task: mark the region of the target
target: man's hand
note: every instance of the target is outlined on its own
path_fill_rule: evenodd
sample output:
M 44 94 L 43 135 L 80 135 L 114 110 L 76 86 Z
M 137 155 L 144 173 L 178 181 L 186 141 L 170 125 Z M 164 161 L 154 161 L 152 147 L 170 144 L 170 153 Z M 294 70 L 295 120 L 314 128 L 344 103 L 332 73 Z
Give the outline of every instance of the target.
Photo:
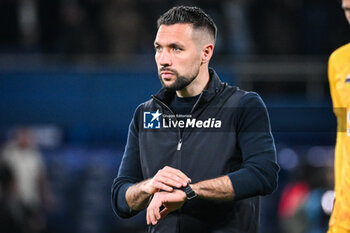
M 150 224 L 156 225 L 158 222 L 160 220 L 170 213 L 182 207 L 182 206 L 186 200 L 186 193 L 181 190 L 174 189 L 172 192 L 159 192 L 155 193 L 152 200 L 149 205 L 147 209 L 147 214 L 146 218 L 148 226 Z M 162 206 L 164 207 L 160 212 L 160 209 Z
M 125 196 L 126 197 L 126 201 L 130 208 L 136 211 L 142 210 L 142 209 L 146 208 L 151 199 L 152 195 L 162 190 L 164 191 L 171 192 L 173 191 L 173 187 L 180 188 L 186 186 L 188 182 L 191 182 L 191 179 L 187 177 L 184 173 L 177 169 L 166 166 L 164 168 L 158 171 L 156 175 L 152 178 L 133 185 L 127 189 Z
M 191 182 L 191 179 L 187 177 L 184 173 L 177 169 L 167 166 L 164 167 L 164 168 L 158 171 L 156 175 L 145 183 L 144 190 L 147 193 L 152 195 L 153 194 L 161 190 L 169 192 L 172 192 L 174 187 L 178 188 L 186 186 L 188 182 Z

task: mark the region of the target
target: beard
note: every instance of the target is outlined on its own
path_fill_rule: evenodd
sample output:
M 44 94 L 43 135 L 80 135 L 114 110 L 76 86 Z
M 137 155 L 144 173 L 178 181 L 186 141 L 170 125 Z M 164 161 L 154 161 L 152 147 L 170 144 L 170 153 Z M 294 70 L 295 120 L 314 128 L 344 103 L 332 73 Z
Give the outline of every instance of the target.
M 158 75 L 163 87 L 170 91 L 176 91 L 181 90 L 185 88 L 190 84 L 191 84 L 193 80 L 195 80 L 199 73 L 199 68 L 196 68 L 198 69 L 192 71 L 192 73 L 186 76 L 180 75 L 179 74 L 177 71 L 171 69 L 165 68 L 161 68 Z M 160 74 L 161 71 L 169 71 L 173 73 L 176 77 L 175 81 L 172 84 L 168 85 L 165 84 Z

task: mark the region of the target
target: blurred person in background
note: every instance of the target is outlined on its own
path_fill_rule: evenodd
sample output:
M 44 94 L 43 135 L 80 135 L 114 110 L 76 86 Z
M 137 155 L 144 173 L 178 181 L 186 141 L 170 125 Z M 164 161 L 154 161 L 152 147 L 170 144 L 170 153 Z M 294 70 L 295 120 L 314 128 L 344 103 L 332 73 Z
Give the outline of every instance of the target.
M 3 51 L 7 52 L 12 49 L 18 47 L 19 43 L 20 31 L 19 25 L 18 8 L 19 1 L 13 0 L 4 0 L 0 1 L 0 52 L 4 52 Z
M 23 207 L 17 199 L 15 183 L 14 176 L 12 171 L 8 165 L 0 161 L 0 232 L 9 233 L 20 233 L 25 232 L 24 224 Z
M 327 225 L 329 218 L 329 216 L 323 209 L 321 200 L 325 192 L 331 188 L 333 184 L 331 173 L 334 172 L 332 168 L 325 166 L 315 167 L 311 165 L 307 165 L 303 164 L 296 169 L 292 175 L 293 178 L 283 189 L 279 204 L 278 213 L 280 221 L 282 233 L 298 233 L 302 232 L 309 233 L 324 233 L 327 229 Z
M 36 145 L 34 133 L 28 128 L 20 128 L 14 132 L 14 136 L 4 147 L 1 157 L 1 161 L 8 166 L 13 174 L 14 186 L 14 193 L 19 203 L 23 208 L 23 221 L 25 232 L 35 233 L 44 231 L 46 227 L 46 222 L 44 210 L 52 204 L 53 198 L 52 194 L 50 190 L 48 180 L 46 174 L 46 168 L 41 154 L 37 148 Z
M 335 199 L 334 206 L 329 225 L 328 233 L 333 233 L 350 232 L 350 161 L 350 67 L 349 63 L 350 57 L 350 42 L 334 51 L 329 58 L 328 69 L 329 84 L 333 105 L 333 109 L 337 119 L 337 139 L 335 151 Z M 347 20 L 350 24 L 350 0 L 342 0 L 342 6 Z
M 146 34 L 142 25 L 143 21 L 142 16 L 138 10 L 138 4 L 136 1 L 124 0 L 119 1 L 107 1 L 102 14 L 103 29 L 105 32 L 108 39 L 107 43 L 108 45 L 108 51 L 113 54 L 122 54 L 122 61 L 129 61 L 137 51 L 139 46 L 140 36 Z
M 243 232 L 257 233 L 259 225 L 259 195 L 268 195 L 276 189 L 279 169 L 276 160 L 276 152 L 266 108 L 262 100 L 256 93 L 246 92 L 221 82 L 215 71 L 208 66 L 213 53 L 217 29 L 212 19 L 198 7 L 177 6 L 169 10 L 158 19 L 158 30 L 154 43 L 156 60 L 160 81 L 164 87 L 150 100 L 138 106 L 130 126 L 128 140 L 117 178 L 112 183 L 112 206 L 117 215 L 124 218 L 131 217 L 147 207 L 148 232 Z M 215 118 L 218 124 L 208 129 L 201 128 L 196 122 L 196 126 L 171 127 L 161 123 L 162 118 L 173 123 L 206 121 Z

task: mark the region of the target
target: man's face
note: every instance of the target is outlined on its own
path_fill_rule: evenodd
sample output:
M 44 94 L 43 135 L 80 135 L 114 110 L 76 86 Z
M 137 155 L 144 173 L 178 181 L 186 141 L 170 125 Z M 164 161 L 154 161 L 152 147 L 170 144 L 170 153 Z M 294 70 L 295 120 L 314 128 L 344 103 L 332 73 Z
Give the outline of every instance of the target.
M 342 3 L 342 7 L 345 13 L 345 15 L 347 19 L 347 20 L 350 24 L 350 0 L 343 0 Z
M 199 49 L 198 39 L 195 35 L 192 25 L 188 24 L 176 24 L 172 25 L 161 25 L 158 30 L 154 44 L 156 52 L 155 57 L 157 65 L 159 78 L 163 86 L 171 90 L 182 90 L 192 82 L 198 75 L 201 63 L 200 48 Z

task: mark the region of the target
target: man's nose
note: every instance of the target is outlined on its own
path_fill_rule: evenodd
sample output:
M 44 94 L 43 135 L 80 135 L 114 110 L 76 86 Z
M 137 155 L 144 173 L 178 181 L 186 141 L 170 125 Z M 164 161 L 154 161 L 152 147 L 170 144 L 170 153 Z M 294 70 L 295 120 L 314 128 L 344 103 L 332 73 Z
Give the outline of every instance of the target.
M 159 64 L 163 66 L 168 66 L 172 65 L 172 62 L 170 53 L 167 51 L 163 50 L 161 54 L 159 56 Z

